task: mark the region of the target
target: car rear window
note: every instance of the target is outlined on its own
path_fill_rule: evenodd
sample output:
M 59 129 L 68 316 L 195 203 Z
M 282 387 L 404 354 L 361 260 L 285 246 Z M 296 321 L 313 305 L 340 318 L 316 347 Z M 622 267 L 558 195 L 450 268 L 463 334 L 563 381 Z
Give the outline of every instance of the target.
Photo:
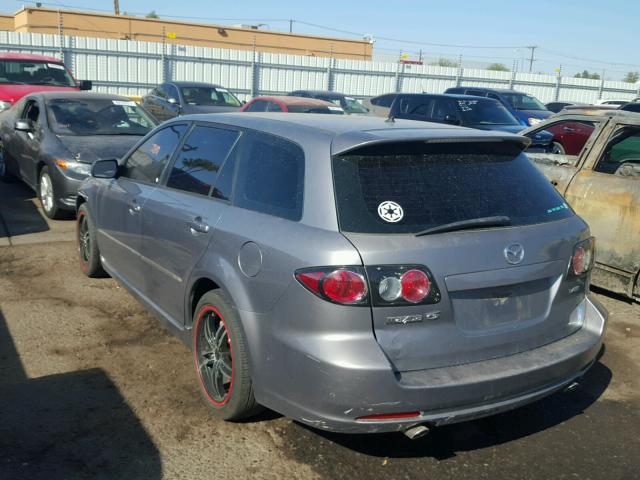
M 429 228 L 454 222 L 485 217 L 508 216 L 512 225 L 525 225 L 553 221 L 572 216 L 573 212 L 546 179 L 522 152 L 518 144 L 504 143 L 455 143 L 427 144 L 423 142 L 406 142 L 379 145 L 360 149 L 333 158 L 334 185 L 340 229 L 345 232 L 394 234 L 416 233 Z

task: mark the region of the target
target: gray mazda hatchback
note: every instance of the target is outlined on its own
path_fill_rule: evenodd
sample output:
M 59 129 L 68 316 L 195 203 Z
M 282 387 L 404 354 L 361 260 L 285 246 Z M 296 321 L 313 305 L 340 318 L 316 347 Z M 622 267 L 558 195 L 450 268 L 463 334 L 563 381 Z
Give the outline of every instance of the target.
M 220 418 L 231 420 L 252 416 L 262 405 L 316 428 L 342 432 L 403 431 L 414 438 L 433 426 L 477 418 L 514 408 L 575 384 L 595 360 L 602 345 L 608 314 L 589 294 L 589 278 L 594 259 L 594 241 L 587 227 L 524 154 L 528 139 L 513 135 L 419 122 L 386 120 L 370 117 L 264 113 L 189 115 L 162 124 L 140 141 L 122 160 L 96 161 L 77 198 L 77 230 L 81 268 L 89 276 L 112 275 L 192 348 L 194 368 L 203 399 Z

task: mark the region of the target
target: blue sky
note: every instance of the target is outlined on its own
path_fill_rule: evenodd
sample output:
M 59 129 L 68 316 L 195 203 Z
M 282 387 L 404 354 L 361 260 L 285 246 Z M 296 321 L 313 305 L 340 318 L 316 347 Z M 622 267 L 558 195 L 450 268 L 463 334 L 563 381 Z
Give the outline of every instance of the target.
M 566 73 L 587 69 L 600 72 L 606 70 L 606 78 L 619 79 L 629 70 L 640 70 L 638 51 L 640 2 L 625 0 L 540 0 L 532 1 L 464 0 L 452 1 L 430 0 L 382 1 L 378 0 L 360 1 L 331 0 L 311 1 L 218 0 L 210 2 L 163 0 L 120 0 L 120 10 L 142 15 L 154 9 L 161 16 L 191 17 L 195 20 L 227 24 L 248 23 L 245 19 L 268 24 L 267 28 L 288 31 L 289 23 L 277 20 L 292 19 L 361 34 L 371 34 L 376 40 L 374 50 L 392 55 L 401 50 L 416 54 L 421 48 L 427 57 L 448 57 L 454 59 L 460 54 L 467 60 L 482 62 L 497 61 L 511 67 L 514 60 L 522 61 L 529 53 L 524 46 L 537 45 L 535 71 L 551 73 L 561 64 Z M 64 6 L 108 10 L 113 8 L 113 0 L 48 0 L 42 3 L 47 7 Z M 351 37 L 356 36 L 294 22 L 294 32 Z M 19 9 L 24 1 L 0 0 L 0 11 L 11 12 Z M 414 42 L 397 42 L 383 39 L 383 37 Z

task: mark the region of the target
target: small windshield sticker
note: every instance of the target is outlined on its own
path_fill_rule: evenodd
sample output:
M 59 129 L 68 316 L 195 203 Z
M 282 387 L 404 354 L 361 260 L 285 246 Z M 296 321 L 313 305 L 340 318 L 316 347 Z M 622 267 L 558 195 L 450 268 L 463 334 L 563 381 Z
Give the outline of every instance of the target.
M 135 107 L 136 105 L 137 104 L 133 101 L 113 100 L 112 99 L 112 103 L 115 105 L 122 106 L 130 106 Z
M 557 212 L 569 208 L 567 204 L 565 203 L 564 203 L 560 205 L 552 208 L 547 209 L 546 212 L 548 214 Z
M 63 65 L 52 63 L 47 63 L 47 66 L 50 68 L 58 69 L 61 70 L 65 70 L 65 68 Z
M 403 219 L 404 213 L 402 207 L 398 204 L 394 202 L 390 201 L 383 201 L 378 207 L 378 213 L 381 218 L 387 222 L 392 223 L 396 223 Z

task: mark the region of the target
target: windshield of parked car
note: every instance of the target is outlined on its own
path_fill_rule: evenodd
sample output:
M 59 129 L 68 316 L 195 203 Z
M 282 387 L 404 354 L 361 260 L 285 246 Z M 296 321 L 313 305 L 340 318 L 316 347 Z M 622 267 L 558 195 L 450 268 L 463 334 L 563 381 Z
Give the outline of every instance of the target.
M 464 125 L 519 125 L 518 120 L 502 105 L 496 101 L 490 100 L 474 99 L 464 100 L 456 100 L 456 104 L 461 113 Z
M 49 123 L 53 133 L 64 135 L 144 135 L 155 127 L 156 123 L 146 112 L 133 101 L 107 98 L 102 99 L 90 98 L 81 99 L 77 98 L 59 98 L 46 101 Z
M 391 234 L 413 234 L 446 224 L 488 218 L 508 218 L 511 226 L 549 222 L 573 216 L 573 212 L 544 176 L 522 152 L 520 145 L 507 143 L 456 143 L 426 144 L 422 142 L 402 142 L 366 147 L 333 158 L 333 172 L 339 224 L 342 231 L 362 233 Z M 483 228 L 499 228 L 503 224 L 497 223 Z
M 368 113 L 368 109 L 366 108 L 359 102 L 355 98 L 349 97 L 344 97 L 345 105 L 343 106 L 346 112 L 356 114 L 364 114 Z
M 542 110 L 547 111 L 546 107 L 537 99 L 531 95 L 520 93 L 501 93 L 502 97 L 517 110 Z
M 63 65 L 58 63 L 33 61 L 9 60 L 0 60 L 0 84 L 16 84 L 76 87 L 76 83 Z
M 226 89 L 219 87 L 181 87 L 181 93 L 186 105 L 215 106 L 241 107 L 241 102 L 236 96 Z
M 289 113 L 313 113 L 330 114 L 334 114 L 343 115 L 344 111 L 341 107 L 337 106 L 328 106 L 306 105 L 288 105 L 287 108 Z

